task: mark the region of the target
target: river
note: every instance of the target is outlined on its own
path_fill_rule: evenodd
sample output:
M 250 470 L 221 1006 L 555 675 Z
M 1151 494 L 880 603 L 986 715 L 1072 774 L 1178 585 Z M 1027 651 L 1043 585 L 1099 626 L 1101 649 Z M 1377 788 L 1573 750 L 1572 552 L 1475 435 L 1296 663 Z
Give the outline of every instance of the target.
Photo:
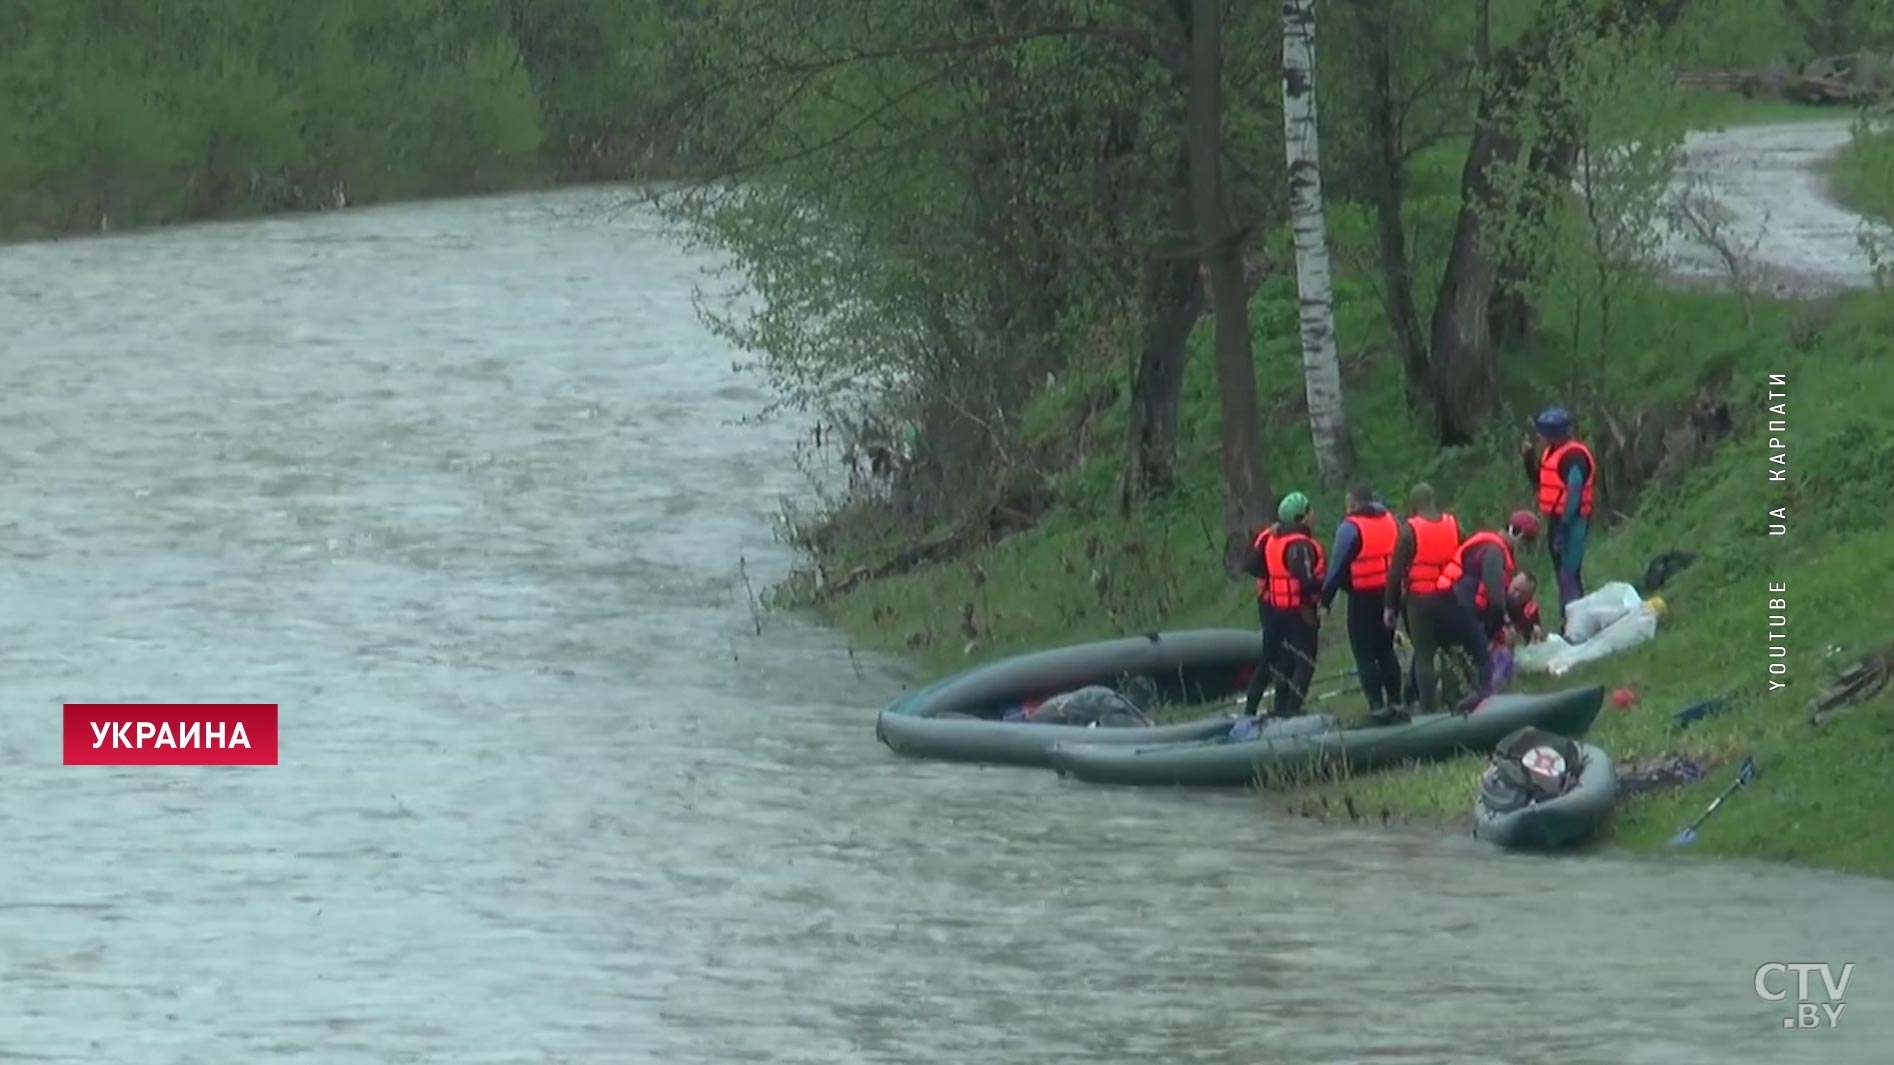
M 787 458 L 795 426 L 736 427 L 761 398 L 692 315 L 690 292 L 705 262 L 666 243 L 645 217 L 586 192 L 410 206 L 0 249 L 0 478 L 4 478 L 4 867 L 0 869 L 0 1060 L 139 1065 L 250 1063 L 1149 1063 L 1830 1063 L 1883 1061 L 1894 1032 L 1894 885 L 1783 868 L 1594 857 L 1508 859 L 1466 839 L 1272 821 L 1251 798 L 1092 789 L 1042 773 L 901 761 L 873 742 L 872 715 L 903 683 L 899 665 L 851 655 L 839 636 L 793 616 L 754 623 L 749 594 L 787 566 L 767 521 L 800 480 Z M 70 769 L 59 764 L 62 701 L 280 702 L 283 764 L 255 769 Z M 1792 1033 L 1752 989 L 1755 968 L 1772 961 L 1856 963 L 1838 1028 Z

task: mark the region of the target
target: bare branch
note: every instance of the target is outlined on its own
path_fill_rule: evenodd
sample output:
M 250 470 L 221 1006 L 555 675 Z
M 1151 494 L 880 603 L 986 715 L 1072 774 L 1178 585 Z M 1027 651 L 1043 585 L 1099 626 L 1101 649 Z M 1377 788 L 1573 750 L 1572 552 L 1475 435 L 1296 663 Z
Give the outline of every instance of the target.
M 853 65 L 950 55 L 968 57 L 1047 39 L 1064 37 L 1090 39 L 1119 44 L 1169 67 L 1179 67 L 1182 62 L 1181 51 L 1172 44 L 1134 28 L 1094 24 L 1065 24 L 1045 26 L 1022 32 L 989 34 L 954 40 L 933 41 L 899 47 L 861 51 L 838 56 L 795 60 L 771 59 L 735 69 L 728 83 L 733 86 L 757 77 L 829 72 Z
M 1753 239 L 1745 245 L 1737 245 L 1731 230 L 1735 215 L 1709 192 L 1709 183 L 1699 176 L 1675 195 L 1667 206 L 1667 215 L 1674 225 L 1716 255 L 1728 273 L 1733 289 L 1741 299 L 1747 324 L 1754 326 L 1753 297 L 1759 278 L 1754 256 L 1767 231 L 1767 216 Z

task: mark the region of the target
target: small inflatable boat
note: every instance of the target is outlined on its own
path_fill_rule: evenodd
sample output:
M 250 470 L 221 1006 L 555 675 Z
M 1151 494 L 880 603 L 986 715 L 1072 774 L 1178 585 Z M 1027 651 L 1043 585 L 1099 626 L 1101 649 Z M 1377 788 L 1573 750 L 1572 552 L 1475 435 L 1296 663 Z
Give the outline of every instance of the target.
M 1471 713 L 1418 715 L 1406 724 L 1353 727 L 1326 715 L 1310 715 L 1311 724 L 1294 731 L 1267 731 L 1254 738 L 1234 737 L 1226 732 L 1213 738 L 1160 744 L 1101 745 L 1083 734 L 1053 751 L 1052 766 L 1059 772 L 1087 782 L 1122 785 L 1203 787 L 1292 786 L 1336 772 L 1366 773 L 1404 764 L 1449 758 L 1461 753 L 1490 751 L 1500 739 L 1528 724 L 1569 737 L 1584 735 L 1599 713 L 1605 689 L 1597 686 L 1543 694 L 1503 694 L 1490 697 Z
M 1034 766 L 1048 766 L 1054 746 L 1080 737 L 1097 744 L 1163 744 L 1229 734 L 1238 715 L 1226 713 L 1176 725 L 1153 725 L 1144 711 L 1157 704 L 1227 703 L 1245 690 L 1261 657 L 1261 634 L 1254 630 L 1186 630 L 1063 647 L 984 664 L 907 693 L 878 714 L 876 737 L 898 755 L 941 760 Z M 1073 694 L 1096 688 L 1108 688 L 1105 699 L 1072 699 Z M 1132 698 L 1112 698 L 1114 691 Z
M 1505 849 L 1551 851 L 1577 846 L 1593 837 L 1611 812 L 1619 790 L 1614 765 L 1606 752 L 1597 746 L 1527 727 L 1501 740 L 1481 780 L 1480 793 L 1475 803 L 1473 834 Z

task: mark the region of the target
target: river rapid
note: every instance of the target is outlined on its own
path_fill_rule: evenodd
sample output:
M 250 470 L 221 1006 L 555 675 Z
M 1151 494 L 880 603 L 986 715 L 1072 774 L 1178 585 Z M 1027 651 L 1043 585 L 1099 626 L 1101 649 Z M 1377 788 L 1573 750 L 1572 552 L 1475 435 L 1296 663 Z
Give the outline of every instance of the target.
M 276 1062 L 634 1063 L 1415 1063 L 1677 1065 L 1885 1062 L 1894 1030 L 1894 885 L 1783 868 L 1594 857 L 1512 859 L 1465 839 L 1275 821 L 1251 798 L 1088 788 L 1044 773 L 906 762 L 875 744 L 871 718 L 906 679 L 899 665 L 850 654 L 839 636 L 796 616 L 754 617 L 750 597 L 789 563 L 768 526 L 782 493 L 798 491 L 793 424 L 734 426 L 764 400 L 692 314 L 691 291 L 707 262 L 666 242 L 648 217 L 593 189 L 0 248 L 0 633 L 8 712 L 0 717 L 0 1061 L 148 1065 Z M 60 765 L 60 703 L 70 701 L 262 701 L 282 704 L 282 765 L 247 769 L 70 768 Z M 1838 1028 L 1790 1032 L 1752 984 L 1762 963 L 1855 963 Z

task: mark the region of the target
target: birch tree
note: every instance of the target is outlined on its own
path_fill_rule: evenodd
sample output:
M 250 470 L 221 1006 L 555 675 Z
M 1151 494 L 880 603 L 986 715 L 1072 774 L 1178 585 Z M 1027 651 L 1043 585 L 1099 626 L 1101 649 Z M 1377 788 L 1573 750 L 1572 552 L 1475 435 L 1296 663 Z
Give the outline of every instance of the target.
M 1295 248 L 1301 343 L 1310 426 L 1320 479 L 1329 488 L 1339 487 L 1353 472 L 1354 450 L 1347 424 L 1333 309 L 1332 277 L 1319 160 L 1319 130 L 1315 83 L 1315 0 L 1283 0 L 1283 109 L 1291 223 Z

